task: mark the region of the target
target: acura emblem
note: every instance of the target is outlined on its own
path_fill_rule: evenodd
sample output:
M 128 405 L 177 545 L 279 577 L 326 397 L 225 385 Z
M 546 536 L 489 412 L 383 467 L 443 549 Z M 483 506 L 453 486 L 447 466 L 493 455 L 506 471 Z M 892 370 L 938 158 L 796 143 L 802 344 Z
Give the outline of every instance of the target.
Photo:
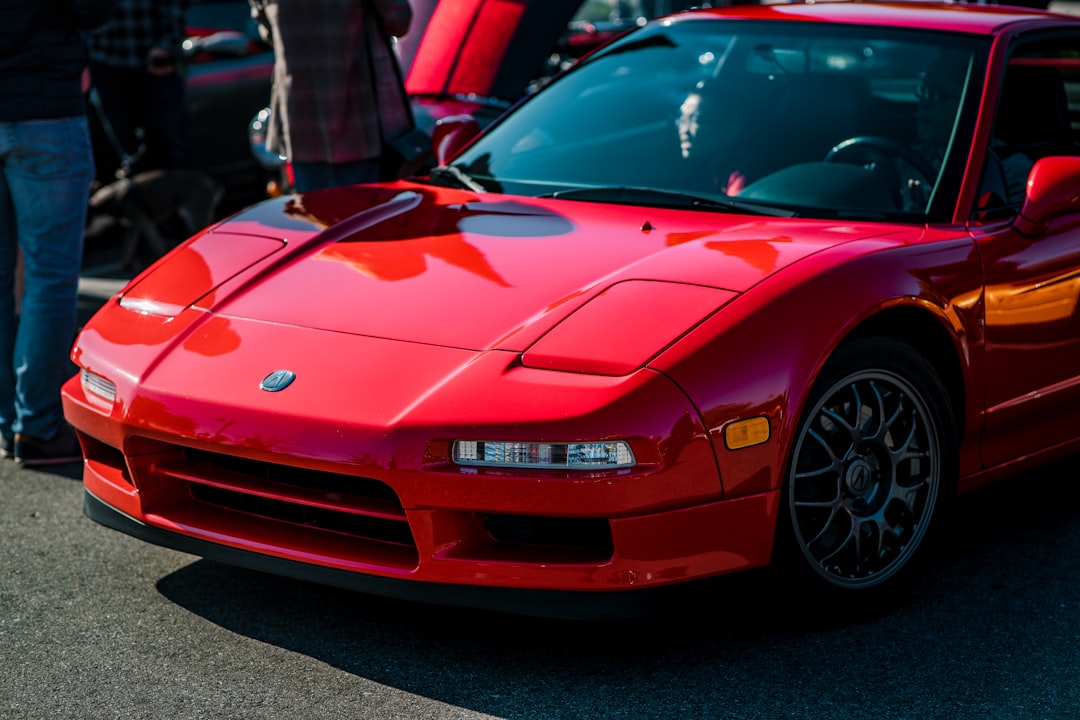
M 847 475 L 847 484 L 851 492 L 857 495 L 865 495 L 872 485 L 872 469 L 866 462 L 860 459 L 855 462 L 848 468 Z
M 265 391 L 272 392 L 277 392 L 282 390 L 289 386 L 295 379 L 296 375 L 292 371 L 286 370 L 277 370 L 268 375 L 260 384 L 260 388 Z

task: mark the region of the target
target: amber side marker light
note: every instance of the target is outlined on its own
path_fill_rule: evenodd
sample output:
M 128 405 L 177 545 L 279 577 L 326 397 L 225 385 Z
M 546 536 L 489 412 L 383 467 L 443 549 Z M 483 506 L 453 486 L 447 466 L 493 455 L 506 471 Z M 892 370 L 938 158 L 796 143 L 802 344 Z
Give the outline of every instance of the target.
M 725 446 L 730 450 L 736 450 L 765 443 L 770 439 L 770 425 L 767 417 L 761 416 L 745 420 L 735 421 L 730 423 L 724 427 L 724 436 Z

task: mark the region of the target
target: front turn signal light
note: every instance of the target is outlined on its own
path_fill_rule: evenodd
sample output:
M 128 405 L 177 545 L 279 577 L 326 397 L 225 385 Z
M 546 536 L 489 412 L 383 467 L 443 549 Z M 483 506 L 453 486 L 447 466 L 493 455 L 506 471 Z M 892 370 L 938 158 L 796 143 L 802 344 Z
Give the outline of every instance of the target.
M 116 397 L 116 387 L 114 383 L 83 368 L 80 372 L 80 380 L 83 391 L 89 401 L 103 408 L 111 409 Z

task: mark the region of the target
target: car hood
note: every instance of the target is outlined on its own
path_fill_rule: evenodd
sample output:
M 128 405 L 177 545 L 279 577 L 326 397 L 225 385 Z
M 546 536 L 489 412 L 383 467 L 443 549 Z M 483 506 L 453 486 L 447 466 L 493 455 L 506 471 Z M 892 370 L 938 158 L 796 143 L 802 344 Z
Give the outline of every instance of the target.
M 520 351 L 597 295 L 619 283 L 648 281 L 650 291 L 662 283 L 665 291 L 626 303 L 628 316 L 634 303 L 679 303 L 678 297 L 665 292 L 672 287 L 716 288 L 714 308 L 706 296 L 693 300 L 704 314 L 791 264 L 838 243 L 880 234 L 885 226 L 758 217 L 474 193 L 403 182 L 390 185 L 340 188 L 267 201 L 192 239 L 128 288 L 122 302 L 135 309 L 146 303 L 177 308 L 193 304 L 219 315 L 352 334 L 475 350 L 500 349 Z M 635 317 L 622 318 L 632 331 Z

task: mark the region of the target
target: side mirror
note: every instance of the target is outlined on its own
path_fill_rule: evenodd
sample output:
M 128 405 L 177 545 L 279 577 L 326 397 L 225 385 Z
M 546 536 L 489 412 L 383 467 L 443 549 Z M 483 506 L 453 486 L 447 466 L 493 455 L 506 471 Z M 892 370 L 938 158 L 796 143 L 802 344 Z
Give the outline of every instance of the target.
M 1014 223 L 1017 231 L 1026 236 L 1035 236 L 1044 233 L 1049 222 L 1065 214 L 1080 212 L 1080 157 L 1064 156 L 1054 156 L 1039 159 L 1029 172 L 1025 199 L 1019 215 Z
M 440 166 L 445 165 L 476 137 L 480 131 L 479 123 L 472 115 L 453 115 L 441 119 L 436 122 L 432 135 L 432 144 L 436 165 Z

